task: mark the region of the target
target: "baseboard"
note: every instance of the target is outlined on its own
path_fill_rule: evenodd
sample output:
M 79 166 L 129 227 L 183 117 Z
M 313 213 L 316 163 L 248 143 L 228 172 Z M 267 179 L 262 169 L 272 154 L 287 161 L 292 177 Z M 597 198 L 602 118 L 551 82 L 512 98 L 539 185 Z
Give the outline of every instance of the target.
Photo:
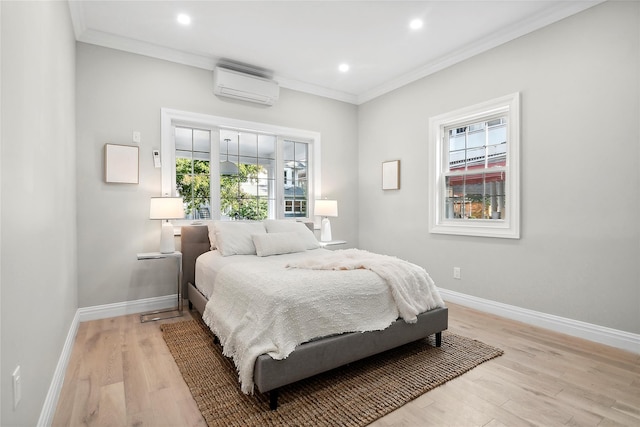
M 442 298 L 447 301 L 514 320 L 573 336 L 640 354 L 640 335 L 570 319 L 522 308 L 476 297 L 445 289 L 439 288 Z
M 83 308 L 79 308 L 76 312 L 71 324 L 46 397 L 37 425 L 39 427 L 46 427 L 52 424 L 59 397 L 64 381 L 65 375 L 79 326 L 81 322 L 144 312 L 164 309 L 176 306 L 177 297 L 175 294 L 164 296 L 144 299 Z
M 176 306 L 177 297 L 175 294 L 158 297 L 122 302 L 90 307 L 86 307 L 78 309 L 80 316 L 80 322 L 88 321 L 139 313 L 170 308 Z
M 48 391 L 45 400 L 37 425 L 39 427 L 46 427 L 51 425 L 54 417 L 59 397 L 64 381 L 65 375 L 79 325 L 79 315 L 77 310 L 72 321 L 59 359 Z

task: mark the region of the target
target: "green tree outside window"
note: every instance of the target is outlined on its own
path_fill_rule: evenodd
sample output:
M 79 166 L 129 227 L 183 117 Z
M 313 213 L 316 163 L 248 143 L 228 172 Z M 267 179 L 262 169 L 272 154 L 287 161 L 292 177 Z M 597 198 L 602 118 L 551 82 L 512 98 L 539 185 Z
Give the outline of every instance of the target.
M 268 205 L 267 200 L 261 198 L 257 195 L 250 194 L 243 190 L 241 184 L 248 182 L 257 182 L 259 172 L 262 170 L 262 166 L 254 165 L 239 164 L 239 170 L 238 175 L 220 176 L 220 206 L 222 212 L 232 218 L 255 220 L 267 219 L 268 213 Z M 183 158 L 176 158 L 176 187 L 178 194 L 183 197 L 185 205 L 185 214 L 187 218 L 199 219 L 203 217 L 201 213 L 204 209 L 208 209 L 211 195 L 210 190 L 210 165 L 208 161 L 194 160 Z

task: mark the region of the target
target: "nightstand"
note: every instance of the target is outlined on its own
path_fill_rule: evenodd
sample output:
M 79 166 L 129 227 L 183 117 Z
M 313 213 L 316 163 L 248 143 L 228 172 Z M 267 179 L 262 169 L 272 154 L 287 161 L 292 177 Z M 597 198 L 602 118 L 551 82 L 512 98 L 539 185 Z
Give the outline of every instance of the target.
M 140 315 L 141 322 L 145 322 L 171 318 L 175 317 L 179 317 L 183 315 L 183 305 L 181 288 L 182 274 L 182 253 L 178 251 L 171 253 L 162 253 L 158 252 L 142 253 L 137 254 L 137 260 L 151 260 L 158 259 L 175 258 L 177 262 L 177 307 L 166 309 L 147 312 Z
M 333 240 L 329 241 L 319 241 L 320 247 L 324 248 L 328 246 L 341 245 L 348 243 L 344 240 Z

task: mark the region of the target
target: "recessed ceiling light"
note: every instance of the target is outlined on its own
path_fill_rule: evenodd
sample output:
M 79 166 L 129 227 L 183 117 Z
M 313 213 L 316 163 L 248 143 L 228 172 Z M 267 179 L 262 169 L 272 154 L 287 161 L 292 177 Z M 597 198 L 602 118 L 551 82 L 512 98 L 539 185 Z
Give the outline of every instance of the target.
M 416 30 L 422 28 L 423 24 L 423 21 L 420 19 L 413 19 L 410 23 L 409 25 L 411 29 Z
M 338 68 L 340 72 L 346 73 L 345 72 L 349 71 L 349 65 L 345 63 L 341 63 Z
M 184 14 L 180 14 L 177 16 L 177 20 L 180 24 L 184 25 L 188 25 L 191 23 L 191 19 L 189 15 Z

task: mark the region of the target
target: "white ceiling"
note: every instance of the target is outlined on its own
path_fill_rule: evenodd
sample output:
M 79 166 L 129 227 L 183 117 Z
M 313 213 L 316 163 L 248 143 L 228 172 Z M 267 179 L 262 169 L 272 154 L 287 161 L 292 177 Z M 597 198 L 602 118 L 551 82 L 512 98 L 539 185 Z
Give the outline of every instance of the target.
M 267 1 L 123 1 L 69 0 L 71 14 L 77 40 L 84 42 L 159 58 L 211 70 L 223 58 L 270 70 L 282 87 L 303 91 L 356 104 L 360 104 L 413 81 L 602 2 L 598 0 L 547 1 L 543 0 L 461 1 Z M 177 24 L 178 13 L 186 13 L 193 19 L 190 27 Z M 409 21 L 420 17 L 425 25 L 417 31 L 409 29 Z M 350 65 L 349 73 L 340 73 L 337 66 L 344 62 Z

